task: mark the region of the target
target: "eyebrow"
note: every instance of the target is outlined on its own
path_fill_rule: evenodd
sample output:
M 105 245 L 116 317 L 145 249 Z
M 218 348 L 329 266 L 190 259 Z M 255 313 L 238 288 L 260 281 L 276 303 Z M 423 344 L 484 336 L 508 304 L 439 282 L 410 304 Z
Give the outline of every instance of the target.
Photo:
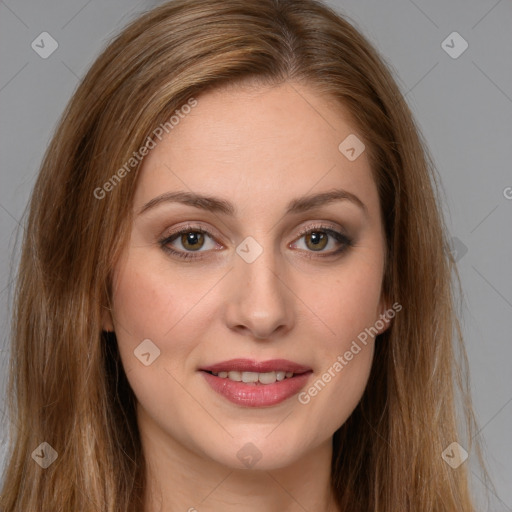
M 143 206 L 137 215 L 140 215 L 153 208 L 164 203 L 180 203 L 200 209 L 216 213 L 220 213 L 231 216 L 235 216 L 236 210 L 235 205 L 224 199 L 206 195 L 182 191 L 175 192 L 167 192 L 152 199 Z M 341 189 L 333 189 L 333 190 L 312 195 L 308 195 L 296 198 L 288 203 L 285 214 L 296 214 L 311 210 L 317 207 L 337 201 L 349 201 L 357 206 L 363 211 L 365 215 L 368 215 L 368 210 L 365 204 L 354 194 L 348 191 Z

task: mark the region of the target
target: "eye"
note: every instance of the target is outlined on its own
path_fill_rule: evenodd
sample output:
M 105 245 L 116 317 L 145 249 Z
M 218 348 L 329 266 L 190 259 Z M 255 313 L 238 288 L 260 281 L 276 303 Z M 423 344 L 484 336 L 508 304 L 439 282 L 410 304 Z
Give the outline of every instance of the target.
M 353 246 L 353 241 L 345 235 L 329 226 L 321 225 L 316 225 L 318 226 L 309 227 L 301 231 L 298 241 L 304 238 L 305 251 L 309 253 L 313 252 L 317 252 L 319 257 L 328 257 L 338 255 Z M 329 251 L 323 251 L 328 245 L 335 248 L 337 244 L 339 248 Z M 291 245 L 296 249 L 297 242 Z M 315 257 L 315 255 L 308 254 L 308 257 Z
M 207 230 L 199 226 L 187 226 L 159 241 L 159 243 L 164 251 L 184 259 L 192 259 L 200 257 L 192 253 L 196 252 L 206 252 L 200 250 L 205 247 L 206 236 L 213 242 L 213 235 Z M 172 245 L 176 243 L 182 247 L 178 250 L 175 250 Z M 207 250 L 214 249 L 215 245 L 214 243 L 214 247 L 206 247 Z

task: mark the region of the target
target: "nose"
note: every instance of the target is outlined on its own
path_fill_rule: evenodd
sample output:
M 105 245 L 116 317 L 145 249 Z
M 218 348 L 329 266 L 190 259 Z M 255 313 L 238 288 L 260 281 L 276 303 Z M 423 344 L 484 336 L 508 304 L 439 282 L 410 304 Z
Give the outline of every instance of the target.
M 277 263 L 273 250 L 264 250 L 260 256 L 250 264 L 237 254 L 235 258 L 234 268 L 225 284 L 226 288 L 225 320 L 228 327 L 238 333 L 260 340 L 273 339 L 286 333 L 293 327 L 293 294 L 285 281 L 281 265 Z

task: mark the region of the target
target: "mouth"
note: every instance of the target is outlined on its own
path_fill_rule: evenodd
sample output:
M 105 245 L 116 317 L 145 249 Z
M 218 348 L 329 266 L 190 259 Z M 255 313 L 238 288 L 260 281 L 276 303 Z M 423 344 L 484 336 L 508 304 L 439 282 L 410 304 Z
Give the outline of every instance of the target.
M 234 359 L 199 369 L 212 390 L 235 404 L 248 407 L 268 407 L 282 402 L 297 393 L 304 387 L 312 372 L 311 368 L 284 359 L 259 362 L 246 359 Z
M 306 372 L 298 373 L 289 372 L 282 370 L 261 373 L 259 372 L 251 372 L 247 371 L 243 372 L 231 370 L 231 371 L 210 372 L 210 371 L 205 372 L 222 379 L 228 379 L 235 382 L 241 382 L 245 384 L 262 385 L 268 385 L 283 381 L 283 380 L 292 378 L 297 375 L 300 375 Z

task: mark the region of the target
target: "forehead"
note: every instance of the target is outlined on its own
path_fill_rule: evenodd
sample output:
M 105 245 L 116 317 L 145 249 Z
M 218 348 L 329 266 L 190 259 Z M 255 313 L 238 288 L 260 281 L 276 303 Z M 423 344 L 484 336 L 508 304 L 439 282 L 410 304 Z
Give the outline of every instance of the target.
M 285 83 L 278 86 L 258 86 L 228 87 L 212 90 L 196 97 L 197 105 L 179 117 L 179 121 L 145 157 L 135 196 L 135 209 L 162 192 L 177 190 L 190 191 L 224 197 L 244 208 L 255 202 L 255 206 L 264 207 L 264 201 L 288 203 L 289 198 L 340 187 L 365 196 L 370 203 L 378 200 L 366 151 L 351 162 L 339 149 L 340 143 L 358 132 L 346 109 L 303 85 Z

